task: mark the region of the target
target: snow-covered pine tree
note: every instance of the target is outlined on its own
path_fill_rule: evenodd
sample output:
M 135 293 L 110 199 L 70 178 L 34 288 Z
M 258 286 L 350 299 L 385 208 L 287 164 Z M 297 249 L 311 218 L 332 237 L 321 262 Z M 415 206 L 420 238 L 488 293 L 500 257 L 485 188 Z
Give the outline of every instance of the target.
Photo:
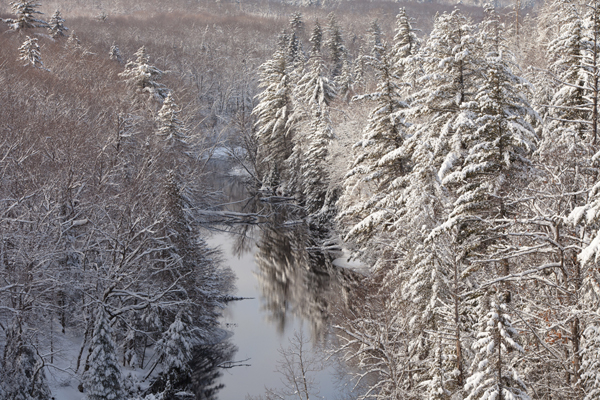
M 423 79 L 425 87 L 415 96 L 414 107 L 402 112 L 417 122 L 411 126 L 406 140 L 395 150 L 388 153 L 377 162 L 377 171 L 395 171 L 398 164 L 407 166 L 403 173 L 390 174 L 394 179 L 388 189 L 380 192 L 375 206 L 381 216 L 385 215 L 383 210 L 397 210 L 393 213 L 388 212 L 388 217 L 395 216 L 387 222 L 387 230 L 397 232 L 395 236 L 396 246 L 406 253 L 420 248 L 413 259 L 420 264 L 425 258 L 418 256 L 423 250 L 422 245 L 429 232 L 445 219 L 446 195 L 440 184 L 438 174 L 442 167 L 450 151 L 452 137 L 458 136 L 461 128 L 466 122 L 463 116 L 462 102 L 471 100 L 471 94 L 477 86 L 478 61 L 472 25 L 457 10 L 450 14 L 444 14 L 437 19 L 432 33 L 424 50 L 423 62 L 426 73 Z M 398 273 L 405 273 L 409 268 L 411 255 L 403 265 Z M 454 145 L 460 152 L 460 143 Z M 424 276 L 434 276 L 425 272 Z M 430 285 L 422 282 L 426 287 Z
M 451 398 L 452 392 L 447 389 L 448 384 L 446 358 L 443 349 L 441 334 L 438 333 L 433 335 L 434 336 L 433 341 L 434 342 L 431 360 L 428 366 L 428 374 L 429 380 L 423 382 L 422 384 L 426 389 L 425 399 L 430 400 L 447 400 Z
M 408 334 L 410 346 L 419 355 L 415 360 L 415 368 L 420 371 L 413 374 L 413 379 L 420 385 L 427 387 L 427 399 L 446 399 L 459 391 L 463 373 L 461 356 L 464 345 L 461 340 L 465 330 L 461 325 L 463 321 L 455 325 L 453 308 L 456 303 L 462 316 L 464 307 L 460 298 L 455 302 L 453 296 L 452 262 L 447 239 L 439 237 L 434 241 L 424 242 L 423 238 L 428 232 L 425 225 L 420 231 L 415 226 L 406 230 L 415 234 L 414 243 L 421 241 L 420 245 L 412 243 L 412 248 L 407 249 L 407 254 L 390 273 L 391 278 L 386 280 L 386 284 L 391 284 L 393 304 L 411 304 L 408 308 L 396 310 L 399 315 L 404 315 L 410 334 Z M 401 240 L 400 250 L 407 240 Z
M 372 101 L 374 106 L 364 131 L 363 139 L 354 145 L 356 157 L 344 181 L 344 193 L 338 202 L 341 212 L 338 219 L 343 224 L 350 227 L 344 239 L 355 241 L 364 252 L 369 248 L 375 253 L 377 249 L 369 243 L 376 233 L 393 230 L 393 223 L 397 216 L 396 212 L 403 188 L 399 185 L 408 171 L 408 157 L 397 156 L 406 138 L 406 125 L 400 111 L 407 108 L 407 104 L 401 100 L 398 79 L 395 75 L 387 45 L 385 43 L 379 51 L 381 55 L 380 59 L 370 56 L 365 56 L 377 75 L 377 92 L 354 97 L 353 101 Z
M 77 36 L 74 30 L 71 30 L 71 32 L 67 41 L 65 45 L 68 48 L 70 48 L 74 50 L 79 49 L 81 46 L 81 42 L 79 38 Z
M 365 58 L 365 54 L 364 47 L 360 46 L 352 71 L 354 87 L 357 89 L 359 88 L 362 89 L 367 86 L 367 63 Z
M 561 1 L 562 21 L 559 31 L 559 36 L 548 44 L 547 54 L 549 59 L 553 61 L 549 69 L 557 79 L 558 89 L 552 98 L 546 113 L 543 136 L 540 146 L 540 152 L 547 152 L 546 147 L 555 149 L 560 147 L 567 151 L 578 141 L 582 140 L 588 130 L 588 124 L 582 121 L 590 119 L 584 87 L 586 78 L 582 63 L 586 45 L 584 35 L 583 21 L 574 5 L 567 1 Z
M 149 58 L 144 45 L 134 54 L 136 58 L 126 64 L 125 69 L 119 76 L 138 93 L 149 93 L 155 99 L 162 102 L 168 93 L 167 89 L 156 81 L 165 73 L 149 63 Z
M 290 129 L 288 122 L 293 110 L 292 97 L 292 87 L 290 81 L 287 58 L 285 50 L 281 48 L 274 53 L 272 58 L 261 65 L 259 73 L 260 77 L 259 86 L 264 89 L 258 96 L 259 102 L 252 112 L 257 118 L 256 126 L 257 126 L 256 136 L 258 143 L 258 160 L 264 166 L 258 173 L 265 187 L 270 186 L 275 189 L 280 183 L 281 178 L 280 174 L 285 170 L 285 163 L 292 151 L 292 145 L 293 129 Z M 271 179 L 276 175 L 277 179 Z
M 295 76 L 300 74 L 304 67 L 305 58 L 302 44 L 296 32 L 295 31 L 288 35 L 287 34 L 288 39 L 287 48 L 287 55 L 288 59 L 287 63 L 290 70 L 290 74 L 295 77 Z
M 472 345 L 476 355 L 473 364 L 473 372 L 466 382 L 465 390 L 468 394 L 465 400 L 503 399 L 508 400 L 529 400 L 526 386 L 519 376 L 515 368 L 520 353 L 525 351 L 517 341 L 517 332 L 512 326 L 506 303 L 503 301 L 499 303 L 491 301 L 489 310 L 479 325 L 479 331 L 476 342 Z
M 383 33 L 379 24 L 377 20 L 373 20 L 368 30 L 369 36 L 369 46 L 371 49 L 371 55 L 377 58 L 380 58 L 379 50 L 382 48 L 383 37 Z
M 45 21 L 36 17 L 36 15 L 43 15 L 43 13 L 36 9 L 42 5 L 34 0 L 18 0 L 10 2 L 11 10 L 17 17 L 4 20 L 9 26 L 11 29 L 15 30 L 39 28 L 48 28 L 48 23 Z
M 323 220 L 335 215 L 335 211 L 334 204 L 326 204 L 326 201 L 329 188 L 329 178 L 327 174 L 328 149 L 329 143 L 333 138 L 333 131 L 328 108 L 324 107 L 313 106 L 316 110 L 313 111 L 313 119 L 311 122 L 310 130 L 306 136 L 308 142 L 304 162 L 302 168 L 303 190 L 307 211 L 312 214 L 318 213 L 323 215 Z M 337 199 L 329 197 L 334 203 Z
M 51 37 L 55 38 L 59 36 L 66 36 L 65 32 L 69 30 L 68 28 L 64 26 L 65 21 L 62 16 L 59 10 L 56 10 L 52 16 L 48 24 L 48 27 Z
M 294 127 L 295 135 L 293 141 L 293 150 L 287 161 L 287 169 L 289 173 L 288 187 L 290 192 L 295 192 L 306 205 L 309 213 L 313 214 L 322 208 L 327 188 L 328 179 L 326 175 L 325 164 L 328 152 L 327 148 L 331 138 L 331 124 L 329 120 L 329 105 L 337 93 L 326 75 L 327 70 L 317 43 L 320 39 L 318 28 L 313 36 L 314 48 L 311 57 L 308 62 L 306 70 L 293 90 L 294 106 L 294 112 L 290 118 L 289 125 Z
M 111 46 L 110 50 L 109 48 L 109 58 L 118 62 L 118 63 L 122 63 L 123 62 L 121 53 L 119 47 L 115 44 L 114 43 Z
M 486 75 L 475 96 L 475 104 L 469 107 L 477 114 L 473 119 L 476 129 L 470 129 L 463 134 L 461 139 L 465 149 L 464 160 L 457 170 L 449 174 L 441 174 L 444 184 L 454 188 L 458 197 L 449 218 L 444 227 L 454 226 L 458 228 L 457 239 L 464 246 L 466 258 L 470 250 L 485 244 L 493 218 L 505 218 L 511 214 L 507 201 L 508 195 L 515 195 L 515 186 L 520 179 L 527 179 L 530 162 L 528 156 L 534 151 L 537 140 L 534 129 L 528 120 L 535 119 L 537 115 L 532 109 L 525 94 L 529 92 L 529 85 L 512 71 L 518 67 L 512 62 L 512 57 L 505 45 L 504 28 L 493 8 L 487 7 L 487 16 L 482 25 L 481 38 L 486 56 L 485 63 Z
M 347 57 L 347 50 L 344 44 L 342 29 L 341 29 L 333 12 L 328 15 L 328 25 L 326 29 L 326 39 L 324 43 L 325 47 L 327 47 L 329 51 L 329 56 L 331 64 L 331 77 L 334 79 L 340 75 L 342 71 L 344 59 Z
M 41 56 L 40 49 L 37 38 L 32 38 L 27 36 L 25 41 L 19 49 L 20 56 L 18 60 L 25 62 L 24 66 L 30 65 L 41 69 L 45 69 L 43 64 L 41 60 Z
M 335 86 L 339 97 L 342 98 L 348 102 L 350 101 L 353 95 L 354 78 L 353 73 L 353 67 L 348 57 L 346 57 L 343 62 L 342 70 L 340 75 L 335 79 Z
M 161 108 L 158 112 L 156 121 L 157 125 L 156 135 L 168 144 L 169 147 L 185 148 L 188 145 L 189 135 L 184 123 L 179 118 L 180 111 L 173 99 L 170 92 L 166 97 Z
M 317 55 L 321 55 L 321 50 L 323 39 L 323 31 L 317 19 L 309 40 L 311 47 L 310 52 L 310 56 Z
M 415 76 L 408 76 L 407 68 L 415 74 L 418 68 L 408 68 L 413 64 L 412 59 L 418 52 L 421 44 L 420 40 L 417 35 L 418 30 L 413 28 L 411 22 L 413 19 L 408 16 L 404 7 L 401 7 L 396 17 L 396 24 L 391 53 L 392 61 L 396 69 L 395 73 L 407 83 L 414 84 L 414 80 Z
M 414 378 L 429 388 L 428 398 L 442 398 L 449 395 L 460 397 L 464 381 L 464 351 L 470 326 L 476 318 L 472 306 L 465 301 L 464 294 L 467 288 L 463 278 L 464 266 L 456 253 L 457 249 L 451 236 L 447 233 L 430 236 L 431 232 L 440 226 L 447 217 L 447 209 L 451 207 L 452 195 L 441 185 L 440 178 L 461 153 L 461 135 L 473 128 L 471 113 L 449 99 L 451 93 L 466 89 L 445 84 L 443 77 L 460 75 L 460 68 L 470 71 L 477 66 L 453 65 L 452 60 L 445 64 L 435 62 L 435 52 L 431 51 L 426 68 L 429 79 L 412 107 L 420 110 L 411 114 L 421 116 L 408 130 L 412 134 L 394 157 L 410 157 L 411 170 L 405 177 L 401 185 L 404 189 L 394 225 L 395 246 L 400 254 L 406 254 L 401 262 L 396 265 L 392 273 L 401 283 L 395 285 L 393 297 L 403 298 L 412 305 L 406 312 L 412 332 L 411 346 L 418 350 L 426 373 L 418 375 Z M 465 85 L 471 89 L 477 86 L 477 75 L 473 74 L 470 82 L 465 80 Z M 461 51 L 460 46 L 447 42 L 448 47 Z M 463 35 L 470 25 L 460 24 Z M 449 68 L 441 73 L 441 66 Z M 453 150 L 458 156 L 449 156 Z M 455 60 L 451 55 L 445 59 Z
M 168 391 L 181 390 L 181 384 L 186 381 L 191 382 L 191 375 L 190 362 L 192 359 L 192 350 L 199 342 L 197 335 L 194 331 L 194 327 L 191 316 L 186 311 L 182 309 L 177 314 L 174 321 L 162 335 L 160 340 L 155 345 L 155 349 L 157 356 L 157 363 L 160 363 L 163 367 L 166 391 L 164 395 L 169 396 L 174 395 Z
M 104 305 L 100 305 L 97 310 L 96 315 L 96 321 L 90 346 L 91 352 L 89 359 L 89 368 L 84 375 L 84 385 L 86 392 L 86 400 L 121 400 L 125 398 L 122 389 L 121 371 L 119 367 L 116 353 L 117 349 L 113 337 L 112 329 Z
M 308 111 L 308 122 L 305 126 L 306 131 L 302 133 L 302 145 L 296 143 L 293 153 L 297 153 L 297 149 L 304 147 L 304 151 L 296 157 L 300 160 L 301 184 L 304 199 L 308 212 L 312 214 L 319 212 L 323 208 L 328 188 L 327 168 L 326 167 L 329 143 L 333 138 L 332 128 L 329 113 L 329 106 L 336 94 L 334 87 L 329 81 L 325 64 L 320 54 L 316 54 L 310 59 L 309 70 L 300 81 L 295 92 Z M 299 130 L 297 136 L 301 136 Z
M 463 147 L 462 140 L 463 136 L 474 129 L 474 114 L 468 107 L 474 99 L 474 95 L 482 80 L 482 66 L 481 53 L 474 34 L 474 26 L 458 9 L 449 14 L 445 13 L 436 18 L 433 30 L 423 48 L 420 57 L 423 70 L 421 89 L 415 94 L 411 108 L 405 112 L 408 119 L 416 122 L 410 126 L 410 137 L 406 142 L 402 151 L 403 157 L 411 157 L 413 166 L 406 183 L 404 211 L 404 215 L 398 224 L 411 226 L 417 232 L 425 225 L 428 232 L 446 218 L 445 209 L 449 200 L 441 187 L 440 182 L 462 156 Z M 409 54 L 399 50 L 396 55 Z
M 46 378 L 43 360 L 39 360 L 33 347 L 26 339 L 24 327 L 24 323 L 21 316 L 16 316 L 11 323 L 6 331 L 6 338 L 2 363 L 0 365 L 0 373 L 3 379 L 0 379 L 0 394 L 4 394 L 3 399 L 20 400 L 50 400 L 51 394 Z
M 518 195 L 519 184 L 529 177 L 529 156 L 535 149 L 536 135 L 528 119 L 535 119 L 536 115 L 527 101 L 528 86 L 524 80 L 513 73 L 513 68 L 517 68 L 505 44 L 504 28 L 493 8 L 486 6 L 486 19 L 482 23 L 480 40 L 484 48 L 486 75 L 477 92 L 473 103 L 468 107 L 474 115 L 471 119 L 474 127 L 463 132 L 461 140 L 465 149 L 462 165 L 443 179 L 443 183 L 455 191 L 457 198 L 448 219 L 440 229 L 452 228 L 460 263 L 479 257 L 501 258 L 493 279 L 511 274 L 507 253 L 514 249 L 506 232 L 510 228 L 494 229 L 501 221 L 514 215 L 515 209 L 509 206 L 510 200 Z M 505 324 L 506 305 L 499 301 L 487 314 L 481 313 L 482 339 L 478 342 L 495 343 L 494 351 L 498 352 L 497 363 L 493 368 L 480 363 L 481 371 L 475 371 L 468 381 L 465 390 L 469 390 L 469 399 L 487 398 L 482 394 L 497 390 L 504 383 L 485 378 L 487 369 L 494 368 L 499 374 L 512 366 L 509 359 L 500 357 L 501 339 L 492 335 L 504 333 L 508 328 L 491 328 L 500 330 L 495 333 L 491 330 L 484 332 L 485 326 L 497 320 L 499 324 Z M 512 384 L 515 398 L 526 398 L 526 393 Z M 482 265 L 476 262 L 470 269 L 470 274 Z M 495 237 L 493 249 L 489 245 L 489 237 Z
M 588 109 L 591 117 L 587 124 L 590 124 L 592 143 L 596 145 L 600 132 L 598 132 L 600 99 L 600 1 L 596 0 L 590 0 L 585 3 L 585 8 L 587 12 L 584 18 L 585 33 L 586 44 L 583 49 L 584 53 L 581 61 L 585 75 L 586 100 L 588 101 Z
M 299 38 L 303 35 L 305 27 L 302 14 L 299 12 L 294 12 L 291 16 L 289 22 L 293 32 L 295 32 Z

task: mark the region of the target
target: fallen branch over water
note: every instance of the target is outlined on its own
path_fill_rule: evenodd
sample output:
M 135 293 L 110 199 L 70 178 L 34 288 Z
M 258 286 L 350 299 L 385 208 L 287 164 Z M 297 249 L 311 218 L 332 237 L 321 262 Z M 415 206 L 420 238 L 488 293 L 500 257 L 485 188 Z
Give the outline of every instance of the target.
M 279 196 L 270 196 L 268 197 L 261 197 L 260 200 L 261 202 L 272 203 L 293 202 L 297 200 L 293 197 Z
M 226 296 L 221 298 L 221 301 L 226 303 L 228 302 L 245 300 L 249 300 L 256 299 L 253 297 L 246 297 L 230 296 Z
M 234 223 L 257 224 L 265 222 L 269 217 L 268 215 L 259 214 L 255 213 L 243 213 L 227 211 L 218 211 L 200 210 L 196 212 L 202 216 L 208 218 L 210 223 L 234 224 Z

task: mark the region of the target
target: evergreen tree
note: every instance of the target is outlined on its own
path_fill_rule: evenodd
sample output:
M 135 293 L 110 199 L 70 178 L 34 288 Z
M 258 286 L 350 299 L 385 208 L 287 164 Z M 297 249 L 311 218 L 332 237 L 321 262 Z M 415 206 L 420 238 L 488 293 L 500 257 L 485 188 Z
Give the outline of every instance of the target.
M 585 53 L 586 41 L 584 29 L 584 22 L 573 4 L 569 2 L 561 2 L 561 8 L 563 19 L 559 31 L 559 36 L 548 44 L 547 53 L 548 59 L 552 61 L 550 70 L 558 80 L 559 86 L 548 107 L 542 140 L 542 150 L 545 146 L 553 147 L 565 142 L 572 144 L 574 140 L 583 139 L 588 124 L 580 122 L 590 118 L 583 88 L 585 84 L 585 73 L 582 63 L 582 58 Z
M 414 232 L 414 242 L 421 240 L 421 244 L 413 244 L 407 255 L 392 272 L 401 283 L 398 287 L 392 287 L 395 292 L 392 296 L 396 298 L 403 296 L 411 307 L 407 310 L 398 310 L 398 314 L 405 315 L 410 332 L 410 345 L 419 355 L 419 361 L 415 366 L 421 371 L 412 376 L 418 383 L 428 388 L 427 399 L 447 399 L 453 394 L 461 390 L 462 377 L 463 373 L 461 356 L 464 345 L 462 342 L 464 333 L 463 320 L 455 321 L 454 305 L 458 307 L 460 315 L 466 314 L 462 299 L 453 299 L 454 294 L 460 295 L 459 291 L 454 290 L 450 258 L 452 254 L 447 250 L 447 239 L 439 237 L 434 241 L 424 242 L 423 235 L 427 233 L 427 228 L 420 231 L 412 227 L 409 232 Z
M 323 59 L 317 54 L 312 57 L 309 70 L 300 81 L 296 91 L 299 99 L 307 109 L 308 124 L 306 132 L 301 135 L 299 130 L 297 135 L 303 143 L 296 143 L 292 157 L 296 156 L 300 161 L 301 183 L 303 195 L 309 213 L 315 213 L 323 207 L 328 186 L 327 168 L 326 167 L 329 141 L 333 138 L 331 122 L 329 116 L 329 106 L 336 94 L 326 75 L 327 71 Z M 305 146 L 305 151 L 297 152 Z
M 382 47 L 383 35 L 381 29 L 377 20 L 373 20 L 368 30 L 369 36 L 369 44 L 371 48 L 371 53 L 374 57 L 379 58 L 380 56 L 379 52 Z
M 19 49 L 20 55 L 19 60 L 25 62 L 24 66 L 30 65 L 41 69 L 45 69 L 41 60 L 40 48 L 38 44 L 38 39 L 27 36 L 25 41 Z
M 121 374 L 117 359 L 116 346 L 113 337 L 112 328 L 103 304 L 97 308 L 96 321 L 90 346 L 91 352 L 89 359 L 89 369 L 84 376 L 84 386 L 86 390 L 86 400 L 120 400 L 124 398 L 122 389 Z
M 408 171 L 407 158 L 402 152 L 402 146 L 406 138 L 406 125 L 402 116 L 398 113 L 408 106 L 400 97 L 400 88 L 397 83 L 397 77 L 394 73 L 386 44 L 380 50 L 381 60 L 368 55 L 367 59 L 376 72 L 378 84 L 376 92 L 355 97 L 353 101 L 372 100 L 375 104 L 364 131 L 363 139 L 354 145 L 356 157 L 344 181 L 344 193 L 338 202 L 342 211 L 338 220 L 351 226 L 344 240 L 355 240 L 365 250 L 370 239 L 374 237 L 375 233 L 393 229 L 393 222 L 396 217 L 395 212 L 402 188 L 401 182 Z
M 257 116 L 257 128 L 256 135 L 259 146 L 258 151 L 258 158 L 264 166 L 263 171 L 259 173 L 264 184 L 268 184 L 267 177 L 278 176 L 277 181 L 270 182 L 272 187 L 278 186 L 280 173 L 285 170 L 284 164 L 292 152 L 292 130 L 289 126 L 288 121 L 293 110 L 291 97 L 292 89 L 288 68 L 286 53 L 280 48 L 271 59 L 260 66 L 260 79 L 259 86 L 264 90 L 258 95 L 259 103 L 252 112 Z
M 339 97 L 343 98 L 347 101 L 349 101 L 353 92 L 354 83 L 353 68 L 348 58 L 344 59 L 341 73 L 335 80 L 335 84 Z
M 183 146 L 184 147 L 188 144 L 189 136 L 184 124 L 179 118 L 180 111 L 172 98 L 171 93 L 169 93 L 165 99 L 161 108 L 158 112 L 157 119 L 157 124 L 158 128 L 156 132 L 157 136 L 168 143 L 172 147 L 176 146 L 179 147 Z
M 404 79 L 402 80 L 412 83 L 405 74 L 410 67 L 411 63 L 411 58 L 416 55 L 420 47 L 420 41 L 416 34 L 418 30 L 414 29 L 411 24 L 412 18 L 409 18 L 404 7 L 401 7 L 396 17 L 396 24 L 395 35 L 393 39 L 392 54 L 392 61 L 396 69 L 396 74 Z
M 457 260 L 456 247 L 451 235 L 443 234 L 431 236 L 431 232 L 436 230 L 446 220 L 453 196 L 441 183 L 441 179 L 459 158 L 462 150 L 461 136 L 474 128 L 473 114 L 456 100 L 460 98 L 468 101 L 478 82 L 476 53 L 471 41 L 463 39 L 472 36 L 472 28 L 456 13 L 439 17 L 430 38 L 424 49 L 424 84 L 407 114 L 417 121 L 409 129 L 409 136 L 397 156 L 409 157 L 411 168 L 400 186 L 404 188 L 402 195 L 396 202 L 398 209 L 393 229 L 399 254 L 407 254 L 393 271 L 403 283 L 393 289 L 397 297 L 402 296 L 413 305 L 407 312 L 413 337 L 411 344 L 419 349 L 420 357 L 427 371 L 416 379 L 429 387 L 429 398 L 439 398 L 460 393 L 464 383 L 464 363 L 465 338 L 474 319 L 472 307 L 465 301 L 464 294 L 467 288 L 463 278 L 464 266 Z M 464 63 L 454 62 L 455 56 L 444 51 L 474 53 Z M 463 85 L 456 85 L 460 78 L 464 78 Z M 440 58 L 449 61 L 445 63 L 438 62 Z M 462 39 L 456 43 L 456 35 Z
M 48 28 L 50 32 L 51 37 L 55 38 L 59 36 L 66 36 L 65 32 L 69 30 L 64 24 L 65 20 L 63 19 L 61 14 L 59 10 L 56 10 L 49 21 Z
M 158 357 L 157 362 L 163 366 L 166 391 L 164 395 L 170 396 L 177 390 L 181 390 L 181 385 L 190 381 L 192 372 L 190 367 L 193 347 L 198 344 L 198 338 L 194 332 L 194 328 L 191 317 L 187 312 L 182 310 L 177 313 L 174 321 L 162 335 L 160 340 L 155 344 L 155 350 Z
M 361 46 L 358 51 L 358 55 L 352 71 L 354 87 L 357 88 L 365 88 L 367 79 L 366 73 L 367 67 L 367 60 L 365 57 L 365 52 L 363 46 Z
M 39 28 L 47 28 L 49 27 L 47 22 L 41 19 L 36 18 L 36 15 L 43 15 L 43 13 L 36 9 L 42 5 L 34 0 L 18 0 L 10 2 L 11 10 L 17 17 L 13 19 L 7 19 L 5 20 L 9 25 L 11 29 L 15 30 Z
M 310 55 L 320 55 L 323 39 L 323 31 L 317 19 L 314 27 L 309 41 L 311 45 Z
M 590 133 L 592 144 L 596 144 L 598 139 L 598 135 L 600 96 L 600 1 L 596 0 L 590 0 L 585 3 L 586 14 L 584 19 L 585 33 L 585 46 L 583 47 L 584 53 L 581 62 L 585 76 L 584 85 L 586 96 L 588 113 L 591 114 L 589 122 L 591 132 Z
M 304 23 L 302 14 L 300 12 L 296 12 L 291 14 L 290 21 L 290 25 L 294 33 L 296 33 L 298 37 L 302 37 L 304 30 L 305 25 Z
M 473 27 L 468 19 L 457 10 L 449 14 L 443 14 L 436 19 L 433 31 L 422 50 L 423 88 L 414 95 L 414 100 L 406 114 L 409 119 L 416 121 L 410 128 L 410 137 L 404 146 L 404 154 L 411 157 L 413 167 L 407 180 L 405 193 L 404 216 L 397 224 L 408 225 L 417 230 L 425 224 L 429 231 L 435 228 L 446 218 L 445 209 L 449 200 L 441 187 L 440 182 L 461 158 L 463 149 L 463 137 L 469 132 L 473 133 L 475 116 L 470 109 L 477 88 L 481 85 L 482 65 Z M 398 50 L 397 54 L 408 54 Z
M 49 400 L 51 396 L 50 390 L 48 386 L 45 373 L 43 360 L 37 360 L 36 353 L 32 345 L 27 342 L 25 334 L 24 324 L 21 317 L 18 316 L 13 319 L 12 324 L 7 328 L 5 347 L 4 345 L 3 367 L 0 371 L 3 378 L 0 381 L 0 394 L 4 393 L 5 399 L 18 400 Z
M 428 376 L 431 378 L 423 383 L 426 388 L 426 400 L 446 400 L 450 398 L 451 393 L 447 388 L 447 380 L 446 371 L 447 371 L 441 336 L 442 335 L 438 333 L 434 339 L 435 343 L 433 353 L 432 361 L 429 366 Z
M 499 231 L 494 229 L 496 221 L 514 215 L 516 209 L 509 207 L 509 198 L 515 194 L 520 181 L 527 178 L 530 162 L 528 157 L 535 149 L 536 135 L 528 120 L 537 118 L 524 95 L 528 88 L 525 81 L 513 73 L 514 64 L 505 44 L 504 28 L 493 8 L 487 7 L 487 17 L 482 24 L 480 40 L 484 48 L 486 76 L 480 85 L 473 101 L 465 104 L 470 128 L 462 130 L 459 139 L 461 144 L 453 149 L 465 148 L 461 166 L 449 174 L 440 173 L 443 177 L 443 183 L 455 191 L 457 198 L 447 221 L 435 231 L 452 227 L 459 263 L 463 265 L 489 251 L 489 237 L 495 237 L 493 251 L 501 253 L 512 247 L 507 236 L 499 235 Z M 508 358 L 501 358 L 501 340 L 496 334 L 508 334 L 512 341 L 516 333 L 508 330 L 509 322 L 504 303 L 493 305 L 490 312 L 481 323 L 482 329 L 477 347 L 481 354 L 486 352 L 484 345 L 493 343 L 498 356 L 493 367 L 482 361 L 477 372 L 470 377 L 464 389 L 469 391 L 469 399 L 488 398 L 489 393 L 514 393 L 515 398 L 527 398 L 524 390 L 514 383 L 502 383 L 504 375 L 496 380 L 489 375 L 494 367 L 498 373 L 512 367 Z M 503 257 L 497 274 L 501 277 L 511 274 L 508 258 Z M 504 328 L 496 328 L 492 321 L 503 324 Z M 494 254 L 486 256 L 494 259 Z M 486 326 L 492 327 L 484 332 Z M 491 349 L 487 356 L 492 356 Z
M 160 84 L 156 81 L 165 73 L 163 71 L 149 64 L 149 58 L 144 45 L 133 55 L 137 58 L 133 61 L 129 61 L 126 65 L 125 70 L 118 75 L 125 80 L 127 84 L 131 86 L 139 93 L 148 93 L 157 100 L 162 102 L 169 92 Z
M 490 399 L 530 400 L 526 387 L 516 372 L 515 365 L 517 361 L 516 354 L 525 352 L 517 340 L 517 332 L 512 325 L 506 304 L 492 301 L 490 305 L 490 309 L 480 323 L 480 331 L 472 348 L 476 351 L 476 356 L 473 362 L 473 372 L 466 382 L 465 389 L 469 394 L 465 400 Z
M 122 63 L 123 60 L 122 59 L 121 53 L 119 48 L 116 44 L 112 44 L 110 49 L 109 52 L 109 58 L 118 62 L 118 63 Z
M 342 31 L 334 14 L 330 13 L 328 17 L 329 23 L 327 27 L 327 38 L 324 44 L 328 49 L 332 67 L 331 70 L 331 75 L 334 79 L 341 74 L 344 60 L 347 56 L 347 51 L 344 43 Z
M 79 49 L 81 46 L 81 42 L 77 36 L 74 30 L 72 30 L 66 43 L 66 46 L 72 49 Z
M 294 79 L 294 83 L 298 79 L 297 76 L 300 75 L 304 67 L 304 63 L 305 59 L 302 44 L 298 37 L 297 33 L 294 30 L 290 35 L 286 35 L 288 39 L 287 48 L 287 64 L 290 71 L 290 75 Z
M 526 178 L 530 162 L 527 156 L 535 150 L 536 136 L 533 128 L 528 120 L 537 118 L 524 94 L 528 92 L 527 82 L 513 73 L 512 68 L 516 68 L 511 59 L 511 54 L 505 46 L 504 29 L 493 9 L 487 8 L 488 15 L 481 33 L 486 55 L 486 76 L 475 96 L 476 109 L 472 108 L 476 114 L 474 120 L 475 128 L 463 134 L 462 143 L 466 150 L 462 164 L 458 170 L 445 176 L 442 183 L 456 188 L 457 200 L 445 226 L 458 226 L 459 241 L 475 239 L 470 245 L 463 243 L 466 247 L 483 245 L 489 228 L 489 220 L 495 217 L 506 217 L 509 213 L 506 197 L 513 192 L 517 178 Z

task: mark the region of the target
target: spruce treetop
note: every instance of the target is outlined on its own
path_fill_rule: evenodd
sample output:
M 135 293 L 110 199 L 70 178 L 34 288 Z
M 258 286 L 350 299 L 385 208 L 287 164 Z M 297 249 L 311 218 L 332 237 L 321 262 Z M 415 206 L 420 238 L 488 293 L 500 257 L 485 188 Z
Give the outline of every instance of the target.
M 323 37 L 323 31 L 317 19 L 310 38 L 309 41 L 311 44 L 311 56 L 315 54 L 321 53 L 321 49 Z
M 98 307 L 94 331 L 92 337 L 92 341 L 90 345 L 91 353 L 89 357 L 89 363 L 90 367 L 84 377 L 84 384 L 86 388 L 86 400 L 121 400 L 123 395 L 121 374 L 117 357 L 117 350 L 113 335 L 112 328 L 103 305 Z
M 166 96 L 168 92 L 163 86 L 157 82 L 165 72 L 150 64 L 148 55 L 145 46 L 142 46 L 134 55 L 136 58 L 126 64 L 125 69 L 119 76 L 121 77 L 138 92 L 151 94 L 157 100 L 162 101 Z
M 52 16 L 49 22 L 49 26 L 48 28 L 52 37 L 55 38 L 59 36 L 66 36 L 65 32 L 69 30 L 64 24 L 65 20 L 63 19 L 61 14 L 59 10 L 56 10 Z
M 25 41 L 19 49 L 20 56 L 19 60 L 25 62 L 24 66 L 30 65 L 38 68 L 45 69 L 41 60 L 40 48 L 38 43 L 38 39 L 27 36 Z
M 36 9 L 42 5 L 34 0 L 18 0 L 10 3 L 12 12 L 17 16 L 13 19 L 6 19 L 5 22 L 7 22 L 11 29 L 15 30 L 39 28 L 48 28 L 49 26 L 47 22 L 35 16 L 44 14 Z
M 188 139 L 187 130 L 183 122 L 179 118 L 180 111 L 174 101 L 170 92 L 165 99 L 157 117 L 158 129 L 156 134 L 164 140 L 170 142 L 178 142 L 182 144 L 187 144 L 186 140 Z

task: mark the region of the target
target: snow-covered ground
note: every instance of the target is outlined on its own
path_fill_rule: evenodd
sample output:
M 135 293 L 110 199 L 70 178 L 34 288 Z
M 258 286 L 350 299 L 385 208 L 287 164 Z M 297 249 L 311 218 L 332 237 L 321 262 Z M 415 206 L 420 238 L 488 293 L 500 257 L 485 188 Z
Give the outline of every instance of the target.
M 80 378 L 87 353 L 87 349 L 85 349 L 82 355 L 79 373 L 76 372 L 76 365 L 83 338 L 81 335 L 75 335 L 68 331 L 64 334 L 58 332 L 54 332 L 54 356 L 53 363 L 47 363 L 46 373 L 49 385 L 54 399 L 59 400 L 83 400 L 85 395 L 79 391 L 78 387 L 81 382 Z M 149 348 L 146 354 L 146 368 L 142 369 L 137 368 L 121 367 L 124 387 L 127 389 L 132 387 L 144 390 L 148 387 L 148 381 L 142 381 L 149 372 L 147 367 L 152 366 L 153 350 Z M 155 370 L 153 376 L 159 371 Z
M 368 267 L 360 261 L 356 259 L 351 259 L 351 253 L 348 249 L 344 248 L 342 250 L 342 256 L 333 260 L 333 265 L 340 268 L 350 269 L 351 270 L 359 273 L 364 274 L 368 272 Z

